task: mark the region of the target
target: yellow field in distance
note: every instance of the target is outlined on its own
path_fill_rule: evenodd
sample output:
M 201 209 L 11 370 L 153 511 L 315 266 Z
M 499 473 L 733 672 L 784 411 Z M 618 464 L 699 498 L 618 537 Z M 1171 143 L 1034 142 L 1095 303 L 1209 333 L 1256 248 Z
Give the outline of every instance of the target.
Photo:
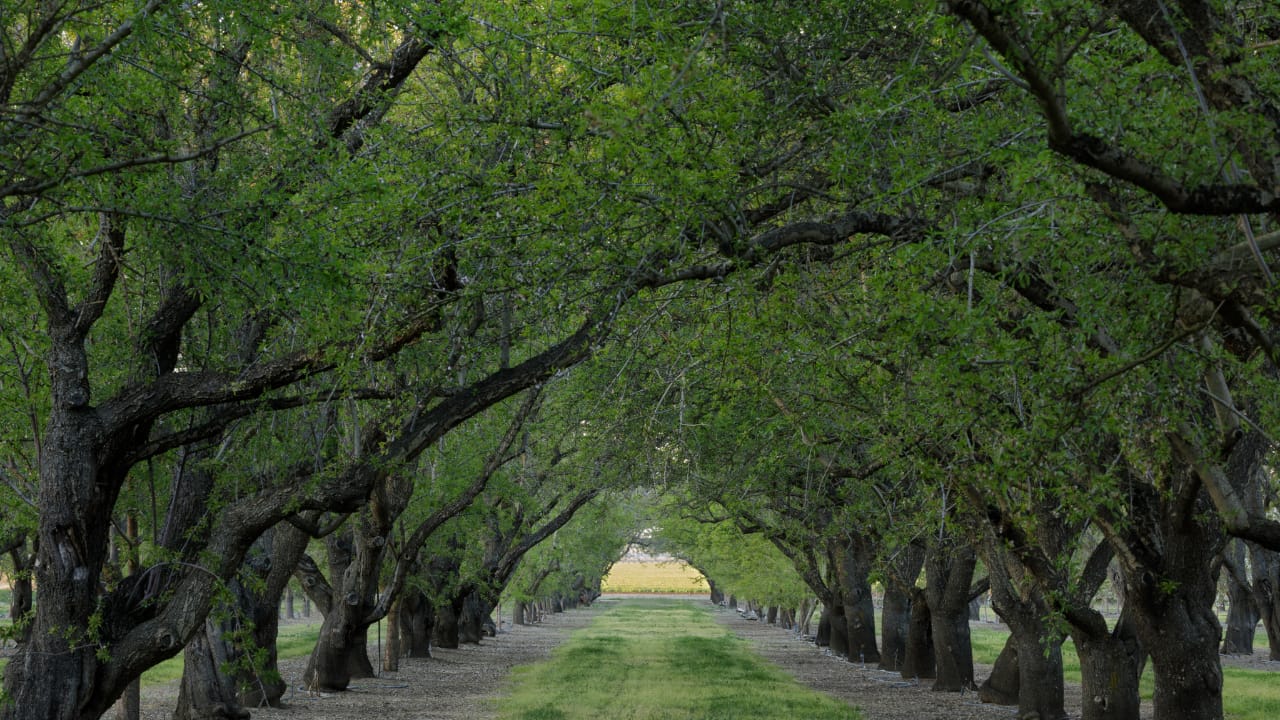
M 602 582 L 602 592 L 607 593 L 652 593 L 697 594 L 708 592 L 708 585 L 700 573 L 683 562 L 672 560 L 667 561 L 627 561 L 614 564 Z

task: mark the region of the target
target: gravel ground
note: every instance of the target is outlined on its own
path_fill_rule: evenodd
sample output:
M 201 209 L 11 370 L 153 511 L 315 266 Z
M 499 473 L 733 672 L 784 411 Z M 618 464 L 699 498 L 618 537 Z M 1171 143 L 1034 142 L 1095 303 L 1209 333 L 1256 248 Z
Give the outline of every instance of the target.
M 612 603 L 607 599 L 591 607 L 553 615 L 536 626 L 508 626 L 496 637 L 455 650 L 435 649 L 433 659 L 402 659 L 400 671 L 376 678 L 356 681 L 348 692 L 316 697 L 296 688 L 286 696 L 286 708 L 253 710 L 253 718 L 268 720 L 481 720 L 494 717 L 495 700 L 505 692 L 513 666 L 543 660 L 576 629 L 586 626 Z M 884 673 L 873 666 L 846 662 L 780 628 L 742 618 L 738 613 L 720 608 L 713 612 L 716 620 L 752 643 L 758 653 L 795 676 L 800 682 L 844 700 L 861 709 L 865 720 L 975 720 L 1016 718 L 1016 709 L 979 704 L 975 694 L 932 693 L 928 681 L 905 682 L 895 673 Z M 144 689 L 142 720 L 169 720 L 177 693 L 176 683 Z M 1264 648 L 1251 657 L 1223 657 L 1223 664 L 1264 670 L 1280 670 L 1280 663 L 1269 662 Z M 298 687 L 306 657 L 281 662 L 281 672 L 294 688 Z M 1080 703 L 1079 686 L 1067 686 L 1067 710 L 1078 718 Z M 989 666 L 978 665 L 975 672 L 980 679 L 989 672 Z

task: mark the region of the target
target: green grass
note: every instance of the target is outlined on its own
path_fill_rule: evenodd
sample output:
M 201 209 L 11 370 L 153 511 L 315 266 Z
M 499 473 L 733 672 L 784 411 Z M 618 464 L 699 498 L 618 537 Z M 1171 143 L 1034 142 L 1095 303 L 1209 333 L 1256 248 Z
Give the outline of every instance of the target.
M 1224 682 L 1223 703 L 1225 720 L 1271 720 L 1280 716 L 1280 677 L 1274 672 L 1229 667 L 1223 666 Z M 1007 638 L 1007 631 L 974 627 L 971 634 L 975 662 L 989 664 L 994 663 Z M 1069 639 L 1063 646 L 1064 680 L 1079 685 L 1081 681 L 1080 662 L 1073 643 Z M 1149 661 L 1140 680 L 1140 696 L 1149 701 L 1152 697 L 1154 686 L 1151 665 Z M 1266 647 L 1267 640 L 1263 632 L 1255 640 L 1255 645 Z
M 503 720 L 564 720 L 610 718 L 642 720 L 651 718 L 725 720 L 804 717 L 808 720 L 853 720 L 860 717 L 855 709 L 801 685 L 750 651 L 748 644 L 717 624 L 704 607 L 673 599 L 632 599 L 605 602 L 612 606 L 589 627 L 577 632 L 545 662 L 515 668 L 513 694 L 498 703 Z

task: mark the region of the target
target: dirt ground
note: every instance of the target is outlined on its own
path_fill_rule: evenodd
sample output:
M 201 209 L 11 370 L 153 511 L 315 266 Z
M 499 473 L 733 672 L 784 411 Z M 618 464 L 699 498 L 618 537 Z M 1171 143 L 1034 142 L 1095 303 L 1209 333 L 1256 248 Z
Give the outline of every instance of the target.
M 544 659 L 576 629 L 584 627 L 612 603 L 606 599 L 592 607 L 553 615 L 537 626 L 504 626 L 504 631 L 480 645 L 469 645 L 457 650 L 436 649 L 434 659 L 403 659 L 400 671 L 356 682 L 348 692 L 316 697 L 297 689 L 306 657 L 282 662 L 280 669 L 293 688 L 286 697 L 288 708 L 253 710 L 253 717 L 265 720 L 481 720 L 495 716 L 495 700 L 505 692 L 512 667 Z M 970 720 L 1017 717 L 1014 708 L 979 704 L 975 694 L 931 693 L 928 682 L 903 681 L 896 673 L 881 672 L 873 665 L 850 664 L 778 627 L 746 620 L 732 610 L 716 609 L 715 618 L 738 635 L 750 641 L 761 655 L 794 675 L 800 682 L 842 699 L 861 709 L 866 720 Z M 169 720 L 177 684 L 144 689 L 143 720 Z M 1280 671 L 1280 663 L 1268 662 L 1265 649 L 1248 658 L 1223 657 L 1224 664 Z M 1067 686 L 1067 710 L 1078 718 L 1081 701 L 1079 687 Z M 980 679 L 989 672 L 989 666 L 978 665 L 975 672 Z

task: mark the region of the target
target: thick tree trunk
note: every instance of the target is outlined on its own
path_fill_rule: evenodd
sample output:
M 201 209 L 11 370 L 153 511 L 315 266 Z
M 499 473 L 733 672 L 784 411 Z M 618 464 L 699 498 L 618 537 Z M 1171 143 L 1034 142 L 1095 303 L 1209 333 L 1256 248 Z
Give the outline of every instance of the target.
M 1227 622 L 1221 649 L 1221 654 L 1234 655 L 1251 655 L 1253 651 L 1254 635 L 1261 616 L 1248 576 L 1247 549 L 1244 541 L 1236 539 L 1230 542 L 1225 551 L 1224 564 L 1228 569 L 1225 580 L 1227 586 L 1228 604 Z
M 431 639 L 434 622 L 434 609 L 426 596 L 421 590 L 413 589 L 405 593 L 400 600 L 400 622 L 402 629 L 402 650 L 406 656 L 416 658 L 430 658 Z
M 766 614 L 766 623 L 770 625 L 777 625 L 778 621 L 778 607 L 775 605 L 771 605 L 767 607 Z
M 1081 664 L 1082 720 L 1137 720 L 1140 715 L 1139 679 L 1143 661 L 1143 655 L 1128 612 L 1123 610 L 1112 631 L 1108 629 L 1100 613 L 1090 610 L 1091 622 L 1073 626 L 1073 638 Z
M 885 586 L 881 617 L 881 653 L 880 668 L 889 671 L 900 671 L 906 658 L 911 625 L 912 595 L 924 561 L 924 547 L 917 543 L 902 545 L 891 553 L 891 559 L 886 568 Z
M 448 603 L 441 603 L 434 606 L 435 612 L 434 625 L 432 629 L 432 644 L 437 647 L 449 649 L 456 649 L 460 647 L 460 629 L 459 625 L 461 605 L 461 599 L 456 599 Z
M 843 606 L 844 631 L 846 636 L 844 655 L 852 662 L 879 662 L 880 658 L 876 637 L 874 600 L 869 579 L 875 551 L 864 538 L 855 538 L 846 545 L 833 547 L 833 556 L 837 561 L 838 602 Z
M 513 624 L 518 625 L 527 625 L 531 624 L 526 617 L 528 605 L 525 601 L 518 600 L 514 602 L 513 617 Z
M 987 576 L 993 610 L 1010 629 L 1010 636 L 992 673 L 980 690 L 980 697 L 1001 697 L 1007 700 L 1007 692 L 1013 691 L 1019 717 L 1034 717 L 1040 720 L 1061 720 L 1066 717 L 1061 647 L 1062 637 L 1052 637 L 1045 621 L 1051 612 L 1029 572 L 1008 550 L 1005 544 L 989 533 L 979 545 L 988 572 Z M 1009 682 L 1010 662 L 1017 682 Z M 1007 663 L 1001 667 L 1001 658 Z
M 22 644 L 5 669 L 4 688 L 10 701 L 0 708 L 1 720 L 72 720 L 103 715 L 113 704 L 128 683 L 110 689 L 99 684 L 97 676 L 101 665 L 96 653 L 103 638 L 89 636 L 90 619 L 100 612 L 99 585 L 109 542 L 109 514 L 99 509 L 114 507 L 119 484 L 114 478 L 100 476 L 97 454 L 101 428 L 95 413 L 88 409 L 88 385 L 62 377 L 71 369 L 87 367 L 83 346 L 66 347 L 55 338 L 49 361 L 55 379 L 51 414 L 41 460 L 38 504 L 40 511 L 36 541 L 35 586 L 39 588 L 39 601 L 27 643 Z M 172 638 L 174 648 L 180 645 L 180 638 Z
M 910 621 L 906 648 L 900 674 L 905 679 L 934 678 L 936 674 L 936 654 L 932 635 L 933 627 L 931 613 L 927 596 L 922 589 L 914 588 L 911 597 Z
M 967 546 L 941 546 L 931 548 L 925 562 L 926 576 L 926 592 L 928 596 L 937 671 L 933 690 L 958 692 L 975 688 L 968 615 L 969 591 L 976 563 L 976 554 Z
M 1007 640 L 996 660 L 989 675 L 979 687 L 980 702 L 1006 706 L 1019 705 L 1021 675 L 1019 670 L 1017 645 L 1011 635 Z
M 830 647 L 831 631 L 831 611 L 828 605 L 824 603 L 819 614 L 819 618 L 818 629 L 814 641 L 816 646 L 821 647 Z
M 910 595 L 890 583 L 885 590 L 881 618 L 881 655 L 879 667 L 887 671 L 899 671 L 905 659 L 911 620 L 911 606 Z
M 190 641 L 185 652 L 183 674 L 173 720 L 216 720 L 220 719 L 243 720 L 250 717 L 250 713 L 239 702 L 235 678 L 227 670 L 235 652 L 233 645 L 227 639 L 233 636 L 218 626 L 219 622 L 210 617 L 206 631 L 198 634 Z
M 1249 548 L 1252 568 L 1253 581 L 1252 585 L 1254 602 L 1267 635 L 1271 661 L 1280 661 L 1280 553 L 1262 548 L 1251 544 Z
M 848 644 L 848 632 L 845 615 L 845 606 L 837 605 L 832 608 L 828 618 L 830 629 L 829 647 L 832 653 L 840 657 L 848 658 L 849 649 Z
M 205 622 L 205 629 L 189 642 L 184 655 L 184 671 L 178 702 L 174 715 L 175 720 L 190 720 L 236 716 L 240 708 L 269 706 L 278 707 L 287 688 L 277 669 L 277 645 L 280 599 L 305 549 L 308 539 L 304 532 L 283 524 L 266 532 L 256 541 L 237 578 L 227 585 L 233 602 Z
M 1222 673 L 1218 652 L 1221 627 L 1213 608 L 1213 593 L 1216 583 L 1208 582 L 1175 587 L 1161 584 L 1153 578 L 1151 582 L 1142 582 L 1136 587 L 1130 587 L 1128 595 L 1142 610 L 1134 615 L 1139 637 L 1151 655 L 1155 687 L 1153 698 L 1156 720 L 1222 720 Z
M 134 680 L 129 685 L 116 704 L 114 709 L 113 720 L 139 720 L 141 713 L 140 680 Z
M 473 644 L 480 644 L 483 637 L 487 635 L 491 637 L 496 634 L 493 622 L 490 617 L 492 605 L 488 602 L 476 591 L 470 591 L 463 597 L 461 609 L 458 620 L 459 640 L 464 643 Z
M 295 598 L 292 586 L 286 586 L 285 593 L 285 615 L 286 619 L 292 620 L 297 618 L 297 614 L 295 608 Z

